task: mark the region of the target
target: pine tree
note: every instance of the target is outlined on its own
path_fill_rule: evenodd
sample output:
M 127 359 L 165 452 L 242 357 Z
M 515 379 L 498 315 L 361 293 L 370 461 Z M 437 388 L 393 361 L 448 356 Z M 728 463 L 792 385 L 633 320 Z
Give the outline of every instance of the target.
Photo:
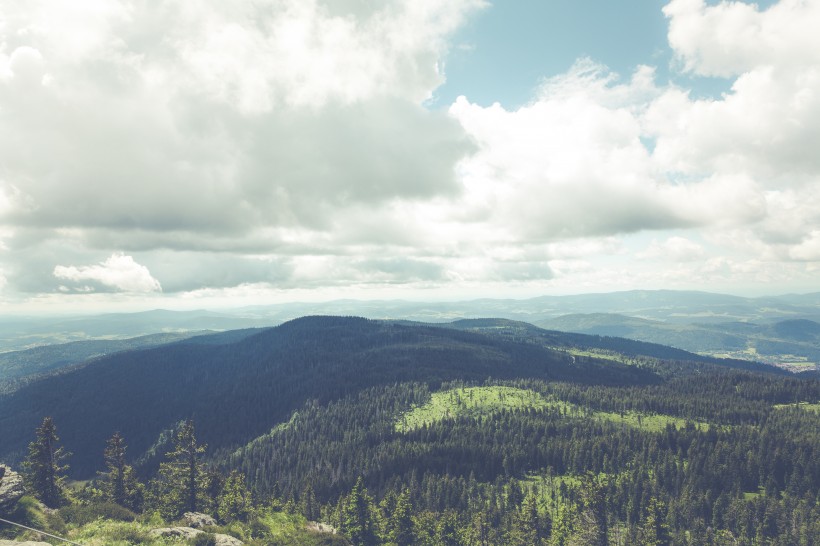
M 125 471 L 126 467 L 125 458 L 126 446 L 124 440 L 119 432 L 115 432 L 113 436 L 106 442 L 106 447 L 104 451 L 104 458 L 108 473 L 108 493 L 112 501 L 121 505 L 125 505 Z
M 127 448 L 124 438 L 117 431 L 107 442 L 103 453 L 107 471 L 103 477 L 102 488 L 106 499 L 133 510 L 139 510 L 141 503 L 142 487 L 137 480 L 132 467 L 126 463 L 125 456 Z
M 316 521 L 320 519 L 320 506 L 316 498 L 312 485 L 308 484 L 303 490 L 300 499 L 300 506 L 302 513 L 307 520 L 312 521 Z
M 203 505 L 204 495 L 203 480 L 205 469 L 201 459 L 205 451 L 205 446 L 197 444 L 193 422 L 189 420 L 182 423 L 174 435 L 174 449 L 166 454 L 168 461 L 161 463 L 157 477 L 152 482 L 151 492 L 152 502 L 161 512 L 163 516 L 172 519 L 179 517 L 185 512 L 197 512 Z
M 218 503 L 218 515 L 220 520 L 224 522 L 229 522 L 238 520 L 245 521 L 250 513 L 250 496 L 245 485 L 245 476 L 241 473 L 237 471 L 232 471 L 225 481 Z
M 668 546 L 671 539 L 668 527 L 665 522 L 666 511 L 664 503 L 653 496 L 650 500 L 648 506 L 648 512 L 646 517 L 641 524 L 639 529 L 640 543 L 641 546 Z
M 552 531 L 551 540 L 551 545 L 556 546 L 567 546 L 569 543 L 574 530 L 574 514 L 568 500 L 564 499 L 562 503 L 560 504 Z
M 373 510 L 372 500 L 364 487 L 362 478 L 360 476 L 343 505 L 341 517 L 341 530 L 351 541 L 356 546 L 371 546 L 380 543 L 376 532 L 377 524 Z
M 519 511 L 514 519 L 513 526 L 510 532 L 509 541 L 510 544 L 522 546 L 534 546 L 542 543 L 548 531 L 547 527 L 538 513 L 537 504 L 537 499 L 533 494 L 529 494 L 525 499 Z
M 588 472 L 581 481 L 581 494 L 583 505 L 583 510 L 581 514 L 583 541 L 591 546 L 608 546 L 608 528 L 606 498 L 606 483 L 600 478 Z
M 56 433 L 56 427 L 51 417 L 45 417 L 40 427 L 36 429 L 36 439 L 29 444 L 27 456 L 23 464 L 25 483 L 35 496 L 47 506 L 54 508 L 63 503 L 65 499 L 64 488 L 65 475 L 68 465 L 61 464 L 70 454 L 66 452 L 59 445 L 59 439 Z
M 398 497 L 393 511 L 388 520 L 387 527 L 388 540 L 397 546 L 410 546 L 414 543 L 413 528 L 413 521 L 412 517 L 413 509 L 410 499 L 410 493 L 409 489 L 405 489 Z

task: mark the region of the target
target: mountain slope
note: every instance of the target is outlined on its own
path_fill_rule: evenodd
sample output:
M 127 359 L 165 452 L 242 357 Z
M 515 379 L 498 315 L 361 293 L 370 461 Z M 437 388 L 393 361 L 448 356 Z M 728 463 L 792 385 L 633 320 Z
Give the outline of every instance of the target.
M 186 333 L 163 333 L 118 340 L 90 340 L 43 346 L 19 351 L 0 353 L 0 383 L 33 374 L 40 373 L 81 362 L 88 359 L 126 350 L 155 347 L 201 334 L 204 332 L 190 332 Z
M 117 429 L 127 438 L 132 453 L 142 453 L 150 447 L 162 431 L 187 418 L 196 419 L 199 438 L 215 449 L 245 442 L 265 432 L 310 398 L 325 403 L 371 386 L 416 380 L 432 385 L 453 379 L 469 380 L 529 378 L 615 384 L 645 384 L 659 381 L 653 372 L 588 358 L 574 363 L 571 357 L 537 345 L 448 328 L 408 325 L 338 317 L 305 317 L 230 343 L 204 344 L 203 339 L 107 356 L 60 375 L 45 378 L 0 398 L 0 459 L 13 460 L 21 457 L 34 429 L 45 415 L 54 415 L 66 448 L 74 453 L 71 472 L 78 477 L 91 476 L 99 467 L 104 441 Z

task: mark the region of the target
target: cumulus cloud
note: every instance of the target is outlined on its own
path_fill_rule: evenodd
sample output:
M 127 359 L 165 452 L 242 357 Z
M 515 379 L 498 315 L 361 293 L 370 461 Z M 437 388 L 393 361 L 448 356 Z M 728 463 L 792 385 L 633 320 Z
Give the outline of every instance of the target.
M 160 283 L 154 278 L 146 267 L 135 262 L 133 257 L 122 254 L 114 254 L 102 262 L 94 265 L 77 267 L 59 265 L 54 268 L 53 275 L 58 279 L 71 281 L 77 283 L 85 281 L 93 281 L 115 290 L 127 292 L 157 292 L 161 291 Z M 91 287 L 81 286 L 78 291 L 90 291 Z
M 272 0 L 244 8 L 227 8 L 217 2 L 171 7 L 129 6 L 86 13 L 83 8 L 57 25 L 53 15 L 31 9 L 24 39 L 38 47 L 18 46 L 8 63 L 12 72 L 39 73 L 34 65 L 48 64 L 51 83 L 34 92 L 7 85 L 0 89 L 2 131 L 0 137 L 7 169 L 5 191 L 16 188 L 32 206 L 10 212 L 11 221 L 32 225 L 244 234 L 259 226 L 282 225 L 325 227 L 337 209 L 362 202 L 376 204 L 399 198 L 423 199 L 456 191 L 453 165 L 471 146 L 459 126 L 443 114 L 426 111 L 419 104 L 443 80 L 435 64 L 446 48 L 444 39 L 479 2 L 466 0 L 445 5 L 391 2 L 359 19 L 354 12 L 335 16 L 322 3 Z M 76 42 L 66 28 L 86 37 Z
M 643 251 L 638 253 L 638 257 L 643 259 L 658 260 L 677 262 L 686 262 L 698 260 L 705 256 L 705 251 L 701 245 L 683 237 L 677 236 L 673 236 L 663 241 L 653 240 L 647 248 Z
M 263 289 L 370 284 L 424 286 L 506 281 L 544 286 L 570 278 L 609 285 L 616 276 L 643 282 L 651 276 L 677 283 L 686 267 L 712 263 L 696 278 L 780 278 L 749 272 L 756 265 L 770 273 L 777 263 L 796 276 L 816 260 L 820 221 L 820 93 L 820 8 L 815 1 L 782 0 L 764 11 L 748 3 L 670 0 L 664 9 L 678 69 L 691 75 L 730 78 L 731 90 L 719 98 L 697 99 L 685 88 L 657 83 L 653 67 L 642 66 L 622 77 L 591 59 L 581 59 L 564 74 L 547 77 L 523 107 L 481 106 L 464 95 L 445 111 L 427 109 L 424 103 L 444 80 L 442 65 L 454 32 L 486 4 L 483 0 L 358 2 L 353 0 L 264 0 L 243 6 L 203 0 L 192 3 L 64 2 L 33 0 L 20 5 L 0 0 L 0 214 L 2 271 L 9 290 L 30 294 L 82 291 L 160 292 L 173 294 L 250 293 Z M 613 265 L 637 256 L 647 276 Z M 629 237 L 641 238 L 642 249 L 629 244 Z M 677 267 L 659 272 L 670 259 Z
M 652 70 L 645 67 L 638 69 L 629 82 L 621 83 L 605 67 L 582 60 L 567 74 L 547 81 L 534 102 L 511 112 L 497 104 L 484 108 L 459 97 L 450 112 L 478 142 L 481 151 L 463 162 L 467 191 L 475 200 L 492 208 L 498 222 L 512 227 L 516 236 L 544 240 L 635 232 L 712 224 L 716 222 L 746 222 L 762 216 L 763 199 L 754 181 L 740 175 L 730 175 L 695 178 L 683 183 L 658 168 L 656 161 L 641 139 L 646 135 L 646 116 L 650 105 L 664 97 L 654 83 Z
M 820 4 L 809 0 L 781 0 L 764 11 L 760 11 L 757 4 L 737 1 L 723 1 L 715 5 L 709 5 L 703 0 L 672 0 L 662 9 L 670 21 L 668 35 L 669 43 L 686 69 L 701 75 L 727 77 L 738 76 L 765 66 L 802 69 L 805 65 L 820 62 L 820 36 L 817 32 L 817 23 L 820 18 Z

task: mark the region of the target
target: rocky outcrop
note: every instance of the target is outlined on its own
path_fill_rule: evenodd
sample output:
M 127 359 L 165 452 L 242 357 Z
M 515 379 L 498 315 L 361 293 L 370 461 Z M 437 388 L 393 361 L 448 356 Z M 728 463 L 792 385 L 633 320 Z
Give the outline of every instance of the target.
M 204 531 L 188 527 L 170 527 L 153 529 L 148 533 L 152 536 L 157 537 L 168 537 L 177 538 L 192 539 Z
M 50 544 L 45 542 L 32 541 L 16 542 L 18 541 L 6 540 L 0 539 L 0 546 L 51 546 Z
M 190 527 L 181 527 L 172 527 L 152 529 L 149 534 L 155 537 L 170 537 L 187 539 L 192 539 L 204 531 Z M 242 546 L 244 543 L 240 540 L 229 535 L 214 533 L 216 546 Z
M 215 526 L 217 523 L 214 518 L 207 514 L 196 512 L 187 512 L 183 514 L 183 521 L 187 526 L 195 528 L 201 528 L 207 526 Z
M 306 523 L 306 528 L 310 531 L 317 533 L 337 534 L 337 529 L 327 524 L 319 522 L 310 521 Z
M 0 513 L 10 510 L 24 493 L 22 477 L 17 473 L 11 470 L 10 467 L 0 464 Z
M 221 534 L 217 533 L 215 536 L 215 540 L 216 546 L 242 546 L 244 543 L 240 540 L 236 538 L 229 535 Z

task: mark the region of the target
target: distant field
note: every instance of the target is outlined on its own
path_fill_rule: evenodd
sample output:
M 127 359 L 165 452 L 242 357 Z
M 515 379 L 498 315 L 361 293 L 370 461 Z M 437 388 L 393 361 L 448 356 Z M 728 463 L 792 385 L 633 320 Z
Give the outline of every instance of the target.
M 558 409 L 571 416 L 586 416 L 653 432 L 661 432 L 670 424 L 678 428 L 686 427 L 687 419 L 661 414 L 646 414 L 630 411 L 622 413 L 594 411 L 558 400 L 550 400 L 533 391 L 505 386 L 484 386 L 452 389 L 433 393 L 429 402 L 407 412 L 398 418 L 395 424 L 397 432 L 407 432 L 443 420 L 464 416 L 482 416 L 504 411 L 529 408 L 536 409 Z M 706 429 L 710 425 L 700 422 L 692 422 L 699 429 Z

